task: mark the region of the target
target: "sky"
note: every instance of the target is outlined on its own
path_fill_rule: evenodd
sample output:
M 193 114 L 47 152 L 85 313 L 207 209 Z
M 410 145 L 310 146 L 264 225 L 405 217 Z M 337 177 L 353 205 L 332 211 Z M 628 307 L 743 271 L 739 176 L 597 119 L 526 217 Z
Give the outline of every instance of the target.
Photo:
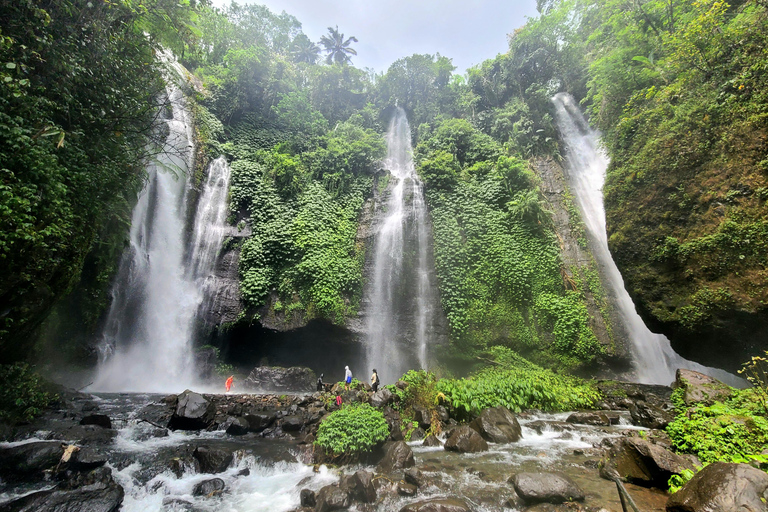
M 466 69 L 507 50 L 507 35 L 526 23 L 526 17 L 536 17 L 536 0 L 349 0 L 345 1 L 313 0 L 238 0 L 238 3 L 255 3 L 265 5 L 277 15 L 283 11 L 296 17 L 302 24 L 302 30 L 312 40 L 318 43 L 321 36 L 327 33 L 327 27 L 338 27 L 345 37 L 355 36 L 360 42 L 351 44 L 359 54 L 352 57 L 353 64 L 360 68 L 371 68 L 380 73 L 385 71 L 396 60 L 416 53 L 439 54 L 451 58 L 459 73 L 463 74 Z M 228 0 L 214 0 L 214 5 L 221 6 L 228 4 Z

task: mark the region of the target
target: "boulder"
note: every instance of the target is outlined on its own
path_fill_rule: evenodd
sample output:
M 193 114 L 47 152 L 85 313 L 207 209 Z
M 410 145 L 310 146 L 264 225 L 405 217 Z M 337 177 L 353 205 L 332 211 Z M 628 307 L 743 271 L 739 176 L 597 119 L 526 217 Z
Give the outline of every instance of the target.
M 423 428 L 420 427 L 415 429 L 411 432 L 409 441 L 416 441 L 423 440 L 426 434 L 426 433 Z
M 75 480 L 58 488 L 32 493 L 0 505 L 0 511 L 9 512 L 115 512 L 119 509 L 124 497 L 124 489 L 113 480 L 109 468 L 99 468 Z
M 222 492 L 225 487 L 225 482 L 220 478 L 212 478 L 198 483 L 193 487 L 192 496 L 210 496 Z
M 202 473 L 220 473 L 226 470 L 233 461 L 233 453 L 218 449 L 214 449 L 204 446 L 198 446 L 193 453 L 193 457 L 199 462 L 199 471 Z
M 557 504 L 572 501 L 583 501 L 585 497 L 584 492 L 568 477 L 561 473 L 538 472 L 540 473 L 519 473 L 510 478 L 509 482 L 513 484 L 516 494 L 528 505 L 539 503 L 550 503 Z
M 281 428 L 286 432 L 297 432 L 301 430 L 305 424 L 304 420 L 301 416 L 297 415 L 290 415 L 283 418 L 281 424 Z
M 414 467 L 405 470 L 403 480 L 407 483 L 420 487 L 423 481 L 423 476 L 420 470 Z
M 611 422 L 607 415 L 601 412 L 574 412 L 566 420 L 567 423 L 590 425 L 595 426 L 610 426 Z
M 435 436 L 433 435 L 428 435 L 424 440 L 422 444 L 423 446 L 434 447 L 442 446 L 443 443 Z
M 240 417 L 230 417 L 219 427 L 225 430 L 227 434 L 237 436 L 244 435 L 249 432 L 250 425 L 248 421 L 244 418 Z
M 665 489 L 670 476 L 674 474 L 679 474 L 685 469 L 694 469 L 694 464 L 688 459 L 673 453 L 667 449 L 640 438 L 623 438 L 611 448 L 602 461 L 600 473 L 604 478 L 612 480 L 618 475 L 623 481 L 647 487 L 656 487 Z
M 82 418 L 79 425 L 95 425 L 107 429 L 112 429 L 111 420 L 108 415 L 99 414 L 92 414 Z
M 258 412 L 254 413 L 245 414 L 244 418 L 248 423 L 249 430 L 255 432 L 260 432 L 271 426 L 276 419 L 276 414 L 273 412 Z
M 471 422 L 469 426 L 476 431 L 487 441 L 497 443 L 508 443 L 518 441 L 522 436 L 521 428 L 514 414 L 505 407 L 496 407 L 483 410 L 477 418 Z
M 101 445 L 110 444 L 118 434 L 117 430 L 111 429 L 107 429 L 94 425 L 81 425 L 77 424 L 70 427 L 61 435 L 63 439 L 75 441 L 79 445 Z
M 415 485 L 400 481 L 397 485 L 397 490 L 399 495 L 408 497 L 415 496 L 417 492 L 417 488 Z
M 388 473 L 414 466 L 415 462 L 412 450 L 405 442 L 401 441 L 387 442 L 384 448 L 385 454 L 383 458 L 379 463 L 377 467 L 378 472 Z
M 553 420 L 552 421 L 546 420 L 535 420 L 526 424 L 526 427 L 535 431 L 540 435 L 547 431 L 557 432 L 570 431 L 574 430 L 576 427 L 571 423 Z
M 365 470 L 361 470 L 351 475 L 344 476 L 341 480 L 339 486 L 348 492 L 350 499 L 364 503 L 375 503 L 377 495 L 375 487 L 373 483 L 373 474 Z
M 470 512 L 471 508 L 469 506 L 464 500 L 457 498 L 434 498 L 426 500 L 413 503 L 401 508 L 399 512 Z
M 768 498 L 768 474 L 749 465 L 718 462 L 709 465 L 700 471 L 676 493 L 671 495 L 667 502 L 666 507 L 667 512 L 729 512 L 733 511 L 754 512 L 767 510 L 766 502 Z
M 310 489 L 302 489 L 300 492 L 300 507 L 314 507 L 316 503 L 316 496 L 314 491 Z
M 663 429 L 674 420 L 674 413 L 670 411 L 666 411 L 659 407 L 643 401 L 634 402 L 630 407 L 630 413 L 634 424 L 652 429 Z
M 419 427 L 425 430 L 429 429 L 431 422 L 431 413 L 425 408 L 418 406 L 413 406 L 414 416 L 414 420 L 418 423 Z
M 276 367 L 260 366 L 253 369 L 245 380 L 245 387 L 249 389 L 253 389 L 261 391 L 281 391 L 310 392 L 315 391 L 315 387 L 317 378 L 315 374 L 311 369 L 304 367 L 288 367 L 290 368 Z
M 445 450 L 452 451 L 456 451 L 462 453 L 474 453 L 488 450 L 488 444 L 480 435 L 477 431 L 466 425 L 456 428 L 452 431 L 444 446 Z
M 684 388 L 683 398 L 685 405 L 690 406 L 698 404 L 710 405 L 716 401 L 722 401 L 731 395 L 731 391 L 729 387 L 716 379 L 695 371 L 682 369 L 678 369 L 676 373 L 676 380 L 673 386 L 675 388 Z
M 35 441 L 7 447 L 0 447 L 0 478 L 10 482 L 23 481 L 27 479 L 42 479 L 44 471 L 55 467 L 59 462 L 64 452 L 64 447 L 61 441 Z
M 380 389 L 371 396 L 369 400 L 371 406 L 379 408 L 389 405 L 393 402 L 394 398 L 393 394 L 386 388 Z
M 215 415 L 215 405 L 201 395 L 190 390 L 186 390 L 179 395 L 175 411 L 169 422 L 168 427 L 174 430 L 199 430 L 207 428 L 213 422 Z
M 200 473 L 200 463 L 196 458 L 187 455 L 187 456 L 172 458 L 169 464 L 169 468 L 174 475 L 178 478 L 182 478 L 185 473 Z
M 348 508 L 351 502 L 350 496 L 347 490 L 335 485 L 329 485 L 320 489 L 316 495 L 315 512 L 328 512 Z
M 105 465 L 107 461 L 106 457 L 98 451 L 90 447 L 85 446 L 79 448 L 73 454 L 70 460 L 69 467 L 77 471 L 90 471 Z

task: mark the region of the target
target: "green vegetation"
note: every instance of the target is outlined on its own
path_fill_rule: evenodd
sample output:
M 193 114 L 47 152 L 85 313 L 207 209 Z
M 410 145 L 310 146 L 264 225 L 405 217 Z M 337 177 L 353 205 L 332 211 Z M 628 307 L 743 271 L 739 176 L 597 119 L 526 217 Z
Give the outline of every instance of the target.
M 339 410 L 332 413 L 320 423 L 318 428 L 316 444 L 335 455 L 350 454 L 370 451 L 373 447 L 387 438 L 389 431 L 387 423 L 382 413 L 368 404 L 350 404 L 343 407 Z
M 12 424 L 22 422 L 29 422 L 41 413 L 44 408 L 58 398 L 54 394 L 48 391 L 41 377 L 28 365 L 24 363 L 18 363 L 11 365 L 0 365 L 0 422 Z

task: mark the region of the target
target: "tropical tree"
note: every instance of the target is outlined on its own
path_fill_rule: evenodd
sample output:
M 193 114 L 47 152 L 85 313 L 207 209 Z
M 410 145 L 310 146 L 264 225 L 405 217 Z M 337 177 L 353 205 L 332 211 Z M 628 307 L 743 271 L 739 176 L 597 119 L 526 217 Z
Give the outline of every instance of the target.
M 353 42 L 358 42 L 357 38 L 353 36 L 345 40 L 344 34 L 339 32 L 337 25 L 336 28 L 328 27 L 329 34 L 321 37 L 320 44 L 324 46 L 324 51 L 328 54 L 326 58 L 326 63 L 330 64 L 335 63 L 342 64 L 351 62 L 350 55 L 357 55 L 357 51 L 349 46 Z
M 310 64 L 316 64 L 319 58 L 320 48 L 305 35 L 302 33 L 297 35 L 292 44 L 290 52 L 294 62 L 302 62 Z

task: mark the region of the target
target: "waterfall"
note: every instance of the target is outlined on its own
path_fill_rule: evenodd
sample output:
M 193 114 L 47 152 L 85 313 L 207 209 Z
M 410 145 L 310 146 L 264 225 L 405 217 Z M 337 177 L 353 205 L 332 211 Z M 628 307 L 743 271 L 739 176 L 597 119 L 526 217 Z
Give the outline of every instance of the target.
M 566 150 L 566 170 L 569 185 L 580 209 L 586 229 L 592 243 L 591 250 L 600 267 L 604 282 L 615 299 L 615 304 L 630 339 L 635 364 L 636 380 L 640 382 L 668 385 L 674 380 L 676 368 L 686 368 L 710 375 L 732 385 L 738 384 L 740 379 L 722 370 L 709 368 L 682 358 L 671 347 L 670 342 L 665 336 L 651 332 L 637 312 L 631 298 L 625 288 L 623 279 L 609 251 L 608 246 L 602 191 L 609 159 L 600 145 L 600 134 L 591 129 L 572 97 L 564 93 L 559 93 L 552 100 L 555 107 L 555 116 Z
M 413 368 L 428 368 L 428 349 L 436 316 L 437 293 L 431 265 L 430 242 L 431 238 L 422 184 L 415 172 L 412 152 L 410 128 L 404 111 L 398 107 L 390 124 L 387 136 L 387 157 L 385 164 L 390 173 L 389 193 L 382 216 L 377 224 L 367 298 L 367 317 L 366 342 L 367 372 L 376 367 L 382 380 L 391 383 L 406 371 Z
M 229 168 L 223 156 L 212 162 L 200 196 L 190 236 L 186 236 L 188 203 L 193 198 L 189 181 L 194 161 L 192 121 L 181 90 L 169 85 L 170 114 L 163 122 L 168 134 L 161 150 L 147 169 L 147 184 L 140 194 L 132 215 L 129 246 L 123 254 L 112 293 L 112 302 L 107 317 L 100 347 L 101 359 L 92 389 L 103 391 L 145 391 L 162 392 L 182 390 L 196 384 L 192 347 L 197 313 L 211 288 L 211 276 L 225 234 L 229 180 Z

